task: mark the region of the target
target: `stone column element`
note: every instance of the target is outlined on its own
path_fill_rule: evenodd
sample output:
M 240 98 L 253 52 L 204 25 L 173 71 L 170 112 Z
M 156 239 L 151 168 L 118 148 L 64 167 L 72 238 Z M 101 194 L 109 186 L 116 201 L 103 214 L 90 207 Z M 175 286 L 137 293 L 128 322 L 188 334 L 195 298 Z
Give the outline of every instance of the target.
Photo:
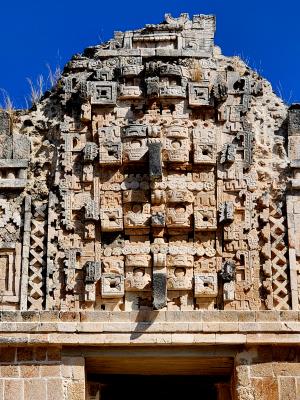
M 24 225 L 23 243 L 22 258 L 22 266 L 21 283 L 20 310 L 27 310 L 28 292 L 28 284 L 29 262 L 30 241 L 31 227 L 31 219 L 32 215 L 31 210 L 31 197 L 26 195 L 25 200 Z
M 299 299 L 300 295 L 299 290 L 300 258 L 300 104 L 294 104 L 289 107 L 288 114 L 288 156 L 290 160 L 291 174 L 292 174 L 291 181 L 290 190 L 287 196 L 287 215 L 289 239 L 289 258 L 290 270 L 291 292 L 292 308 L 296 310 L 299 309 Z

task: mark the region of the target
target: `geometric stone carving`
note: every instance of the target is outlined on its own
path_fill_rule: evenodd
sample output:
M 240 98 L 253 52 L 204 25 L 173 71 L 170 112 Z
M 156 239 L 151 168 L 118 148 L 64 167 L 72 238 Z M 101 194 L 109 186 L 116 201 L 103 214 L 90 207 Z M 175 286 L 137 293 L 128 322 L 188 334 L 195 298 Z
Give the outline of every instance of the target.
M 9 304 L 13 305 L 18 303 L 20 298 L 19 294 L 20 286 L 21 262 L 21 246 L 22 245 L 18 244 L 15 249 L 2 247 L 0 249 L 0 303 L 5 304 Z
M 211 207 L 205 206 L 207 207 L 198 207 L 194 209 L 195 225 L 195 231 L 216 230 L 217 228 L 217 216 L 216 209 L 215 207 Z
M 116 104 L 117 92 L 117 86 L 116 82 L 88 82 L 88 94 L 90 95 L 91 99 L 91 104 L 94 105 L 114 105 Z
M 207 83 L 204 82 L 199 84 L 193 83 L 189 83 L 188 87 L 189 93 L 189 106 L 192 107 L 197 107 L 210 106 L 211 104 L 210 94 L 209 91 L 209 87 Z
M 298 309 L 300 294 L 300 256 L 297 224 L 299 212 L 297 199 L 300 182 L 300 105 L 294 104 L 288 110 L 261 78 L 237 58 L 222 57 L 214 45 L 215 17 L 199 15 L 190 20 L 186 13 L 177 18 L 167 15 L 165 23 L 146 26 L 144 30 L 119 33 L 108 43 L 90 48 L 70 61 L 64 70 L 59 84 L 28 113 L 0 112 L 0 199 L 0 263 L 4 266 L 0 274 L 0 285 L 4 291 L 1 306 L 35 310 L 48 309 L 81 310 L 185 310 L 221 308 L 227 310 Z M 288 196 L 287 229 L 284 198 Z
M 168 270 L 168 290 L 188 290 L 192 289 L 193 272 L 193 268 L 177 267 L 169 267 Z
M 30 239 L 31 243 L 29 257 L 28 292 L 28 310 L 42 310 L 44 305 L 45 298 L 44 285 L 44 272 L 46 265 L 46 235 L 45 235 L 47 223 L 47 204 L 40 204 L 42 205 L 34 204 L 31 223 L 31 234 Z
M 290 301 L 289 284 L 287 257 L 286 234 L 285 218 L 282 214 L 282 208 L 279 207 L 271 202 L 270 209 L 270 224 L 271 246 L 272 276 L 273 305 L 274 309 L 284 310 L 289 308 Z
M 104 298 L 110 298 L 123 297 L 124 295 L 124 276 L 119 274 L 107 273 L 103 273 L 101 279 L 101 296 Z
M 195 297 L 205 297 L 213 298 L 217 296 L 218 292 L 217 274 L 215 273 L 199 273 L 195 274 Z
M 85 282 L 88 283 L 95 283 L 99 280 L 101 276 L 101 272 L 100 263 L 98 262 L 92 262 L 90 261 L 86 263 L 85 268 Z
M 100 211 L 101 228 L 103 232 L 109 232 L 122 231 L 123 229 L 123 218 L 122 209 L 120 208 L 101 208 Z
M 228 201 L 224 201 L 226 202 L 220 204 L 219 207 L 219 222 L 230 222 L 234 220 L 234 206 L 233 202 Z

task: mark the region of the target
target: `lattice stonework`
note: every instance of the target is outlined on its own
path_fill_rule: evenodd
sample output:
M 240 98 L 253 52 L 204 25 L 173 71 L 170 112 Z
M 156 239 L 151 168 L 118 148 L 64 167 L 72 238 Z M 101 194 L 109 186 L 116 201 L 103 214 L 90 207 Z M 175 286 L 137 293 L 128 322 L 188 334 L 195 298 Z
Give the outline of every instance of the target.
M 46 232 L 47 204 L 41 205 L 33 205 L 33 211 L 31 225 L 30 245 L 29 262 L 28 285 L 28 310 L 39 310 L 43 309 L 45 297 L 44 276 L 45 276 L 46 260 Z
M 290 308 L 290 290 L 289 277 L 288 258 L 287 235 L 286 218 L 283 214 L 283 211 L 280 205 L 272 204 L 270 206 L 270 223 L 271 245 L 272 276 L 273 302 L 273 308 L 280 310 L 285 310 Z

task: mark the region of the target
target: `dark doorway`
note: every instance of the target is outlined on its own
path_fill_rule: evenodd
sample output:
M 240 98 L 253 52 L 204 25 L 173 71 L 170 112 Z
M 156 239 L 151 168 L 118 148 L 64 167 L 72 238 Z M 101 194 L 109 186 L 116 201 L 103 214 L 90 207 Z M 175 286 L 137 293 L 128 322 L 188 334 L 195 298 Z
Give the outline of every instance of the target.
M 97 376 L 93 375 L 88 377 L 88 381 L 97 383 L 99 388 L 100 394 L 99 398 L 102 400 L 134 400 L 165 400 L 181 400 L 185 399 L 189 396 L 196 396 L 197 400 L 217 400 L 217 389 L 215 385 L 218 383 L 228 383 L 228 376 L 217 376 L 209 377 L 195 376 L 161 375 L 157 376 L 129 375 L 101 375 Z

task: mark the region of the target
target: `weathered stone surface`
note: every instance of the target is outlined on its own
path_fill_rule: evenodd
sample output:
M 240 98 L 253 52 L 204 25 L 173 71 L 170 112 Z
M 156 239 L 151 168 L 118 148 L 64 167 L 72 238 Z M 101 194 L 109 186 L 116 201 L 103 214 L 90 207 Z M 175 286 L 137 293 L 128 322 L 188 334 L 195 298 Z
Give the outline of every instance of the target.
M 270 85 L 237 58 L 224 57 L 213 45 L 215 22 L 213 17 L 200 15 L 189 20 L 187 14 L 177 19 L 167 16 L 164 24 L 147 26 L 142 34 L 138 31 L 120 33 L 106 45 L 96 46 L 71 61 L 62 76 L 60 85 L 36 105 L 36 110 L 14 117 L 14 130 L 10 127 L 11 115 L 1 112 L 1 130 L 3 158 L 0 162 L 0 186 L 4 191 L 11 188 L 23 192 L 22 196 L 2 198 L 2 236 L 9 250 L 2 259 L 16 271 L 15 276 L 2 277 L 17 286 L 22 275 L 20 296 L 5 289 L 3 308 L 40 309 L 81 309 L 122 310 L 152 309 L 151 297 L 156 297 L 156 261 L 161 257 L 168 259 L 166 299 L 159 305 L 167 310 L 219 309 L 244 310 L 298 309 L 298 253 L 297 216 L 299 113 L 299 105 L 295 104 L 289 110 L 272 92 Z M 283 201 L 288 188 L 289 161 L 292 168 L 293 197 L 288 197 L 288 214 Z M 125 257 L 134 255 L 140 259 L 148 257 L 147 265 L 132 265 L 124 268 Z M 180 254 L 190 257 L 191 265 L 176 264 L 176 256 Z M 25 213 L 21 205 L 24 194 L 28 200 Z M 57 110 L 52 116 L 46 115 L 45 109 Z M 136 88 L 125 95 L 124 88 Z M 289 153 L 285 153 L 287 133 Z M 44 267 L 47 271 L 45 281 L 42 272 Z M 289 261 L 293 266 L 289 273 Z
M 213 16 L 197 15 L 190 19 L 186 13 L 175 19 L 168 13 L 163 23 L 128 32 L 116 32 L 114 38 L 106 43 L 89 48 L 68 63 L 58 83 L 32 110 L 15 113 L 0 112 L 0 372 L 0 398 L 27 399 L 35 398 L 72 400 L 85 398 L 85 369 L 83 357 L 62 355 L 68 346 L 190 346 L 214 345 L 214 357 L 222 346 L 235 358 L 232 394 L 236 400 L 299 398 L 299 358 L 295 349 L 272 349 L 271 345 L 299 345 L 300 257 L 300 107 L 297 103 L 288 108 L 272 91 L 271 85 L 238 58 L 224 56 L 214 44 L 215 20 Z M 219 398 L 230 400 L 229 380 L 216 386 Z M 91 400 L 100 399 L 99 385 L 89 383 L 87 390 Z

